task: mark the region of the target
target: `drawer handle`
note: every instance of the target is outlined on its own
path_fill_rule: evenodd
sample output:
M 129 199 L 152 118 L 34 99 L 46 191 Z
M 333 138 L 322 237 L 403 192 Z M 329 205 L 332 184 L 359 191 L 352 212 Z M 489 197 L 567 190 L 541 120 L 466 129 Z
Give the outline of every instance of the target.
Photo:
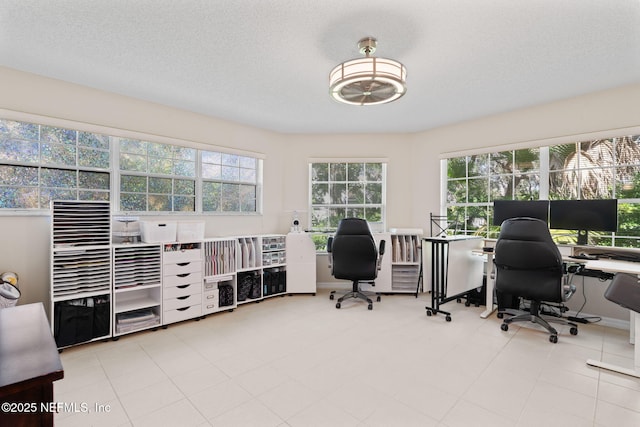
M 191 284 L 188 284 L 184 285 L 180 285 L 176 287 L 180 289 L 185 289 L 189 287 L 190 285 L 191 287 Z
M 190 295 L 186 295 L 188 296 L 182 296 L 175 298 L 179 300 L 184 300 L 190 297 Z
M 215 296 L 213 295 L 209 295 L 208 294 L 207 299 L 215 299 Z
M 177 263 L 177 265 L 182 267 L 186 266 L 190 264 L 190 262 L 184 262 L 182 263 Z
M 189 309 L 191 307 L 189 306 L 187 307 L 182 308 L 178 308 L 175 310 L 180 311 L 185 311 Z
M 190 273 L 184 273 L 180 274 L 177 274 L 177 276 L 182 278 L 187 277 L 192 274 Z
M 215 305 L 213 304 L 211 305 L 207 305 L 207 309 L 215 308 Z

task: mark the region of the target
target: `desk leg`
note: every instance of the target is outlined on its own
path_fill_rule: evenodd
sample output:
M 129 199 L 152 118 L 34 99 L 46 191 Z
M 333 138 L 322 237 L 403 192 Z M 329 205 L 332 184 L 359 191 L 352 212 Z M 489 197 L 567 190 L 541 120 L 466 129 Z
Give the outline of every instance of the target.
M 493 263 L 493 253 L 487 253 L 487 264 L 486 297 L 485 303 L 486 305 L 486 309 L 480 315 L 481 318 L 486 318 L 494 312 L 496 308 L 494 304 L 494 295 L 495 283 L 493 277 L 493 272 L 494 268 Z
M 588 365 L 593 366 L 627 375 L 638 378 L 640 378 L 640 345 L 634 345 L 634 368 L 630 369 L 607 363 L 590 359 L 586 361 Z M 630 327 L 634 332 L 633 336 L 634 342 L 637 342 L 640 334 L 640 316 L 632 312 L 632 317 L 635 318 Z

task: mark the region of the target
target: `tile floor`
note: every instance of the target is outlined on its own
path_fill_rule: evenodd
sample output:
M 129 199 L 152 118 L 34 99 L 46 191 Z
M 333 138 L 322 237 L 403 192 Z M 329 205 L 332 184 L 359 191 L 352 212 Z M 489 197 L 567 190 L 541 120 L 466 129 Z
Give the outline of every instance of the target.
M 628 332 L 596 325 L 583 325 L 576 337 L 562 329 L 558 344 L 551 344 L 542 330 L 513 325 L 508 332 L 501 332 L 496 314 L 485 320 L 478 317 L 482 309 L 451 302 L 442 307 L 453 312 L 453 322 L 445 322 L 443 315 L 427 317 L 423 306 L 429 302 L 427 293 L 418 299 L 408 295 L 384 296 L 371 312 L 360 302 L 345 302 L 339 311 L 328 298 L 328 291 L 320 290 L 316 297 L 309 295 L 278 297 L 238 307 L 233 313 L 220 313 L 199 321 L 188 321 L 163 329 L 124 336 L 117 341 L 99 342 L 66 349 L 61 354 L 66 378 L 55 383 L 55 401 L 76 404 L 79 411 L 60 412 L 55 418 L 56 426 L 390 426 L 507 426 L 640 426 L 640 380 L 586 366 L 586 358 L 602 359 L 631 367 L 633 347 L 628 343 Z

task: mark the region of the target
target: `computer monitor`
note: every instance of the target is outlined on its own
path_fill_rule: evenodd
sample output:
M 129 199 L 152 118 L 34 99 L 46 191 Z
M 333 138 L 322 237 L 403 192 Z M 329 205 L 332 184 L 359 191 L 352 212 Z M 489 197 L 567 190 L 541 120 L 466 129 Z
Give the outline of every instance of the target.
M 536 218 L 548 223 L 549 209 L 549 201 L 545 200 L 498 200 L 494 201 L 493 220 L 493 225 L 500 226 L 504 220 L 517 217 L 527 217 Z
M 578 230 L 578 244 L 588 244 L 588 231 L 598 231 L 615 232 L 617 229 L 617 199 L 600 199 L 596 200 L 554 200 L 550 202 L 550 214 L 549 216 L 550 228 L 555 229 L 574 230 Z

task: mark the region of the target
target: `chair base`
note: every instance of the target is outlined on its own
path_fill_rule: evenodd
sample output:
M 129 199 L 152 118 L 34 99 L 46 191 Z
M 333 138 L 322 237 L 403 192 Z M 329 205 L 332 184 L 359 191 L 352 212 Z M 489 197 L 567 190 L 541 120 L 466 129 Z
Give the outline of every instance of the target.
M 540 314 L 540 303 L 535 301 L 531 301 L 530 311 L 526 312 L 521 310 L 510 309 L 506 309 L 499 311 L 498 316 L 500 318 L 505 314 L 513 315 L 513 317 L 505 318 L 501 325 L 501 329 L 507 332 L 509 324 L 517 322 L 529 322 L 540 325 L 549 332 L 549 341 L 556 344 L 558 339 L 557 337 L 558 333 L 556 329 L 550 325 L 550 322 L 565 325 L 571 326 L 570 331 L 570 335 L 578 335 L 578 330 L 577 325 L 563 318 L 551 316 L 545 316 Z
M 339 309 L 343 301 L 347 299 L 360 299 L 366 301 L 368 304 L 368 309 L 372 310 L 373 306 L 373 302 L 367 293 L 360 290 L 359 285 L 360 281 L 353 281 L 352 290 L 339 298 L 336 303 L 336 308 Z M 335 296 L 336 291 L 331 291 L 330 295 L 330 299 L 333 300 Z M 381 297 L 378 293 L 376 299 L 379 303 Z M 374 283 L 372 282 L 365 282 L 368 283 Z

